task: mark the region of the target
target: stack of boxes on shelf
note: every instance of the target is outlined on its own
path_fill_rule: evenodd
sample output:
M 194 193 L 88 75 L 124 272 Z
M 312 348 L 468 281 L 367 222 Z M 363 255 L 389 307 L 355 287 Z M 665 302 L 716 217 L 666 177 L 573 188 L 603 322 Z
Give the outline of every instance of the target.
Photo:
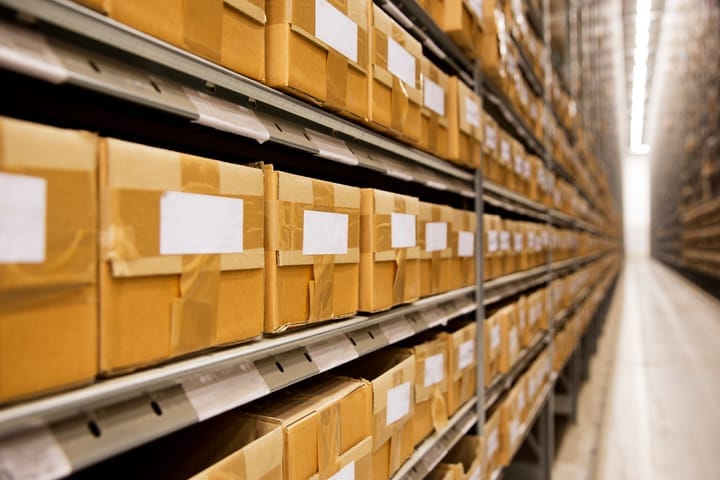
M 480 480 L 483 476 L 483 458 L 484 450 L 483 437 L 472 435 L 466 435 L 460 439 L 456 445 L 450 450 L 440 463 L 431 473 L 427 478 L 430 480 Z

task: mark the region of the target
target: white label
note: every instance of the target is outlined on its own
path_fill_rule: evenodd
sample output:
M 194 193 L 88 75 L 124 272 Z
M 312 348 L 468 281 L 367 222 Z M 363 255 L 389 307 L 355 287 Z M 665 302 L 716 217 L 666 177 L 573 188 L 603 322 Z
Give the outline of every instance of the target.
M 465 116 L 466 122 L 476 128 L 480 127 L 480 114 L 478 102 L 471 97 L 467 96 L 464 98 L 465 112 Z
M 526 404 L 525 391 L 521 388 L 518 393 L 517 402 L 518 409 L 521 411 L 525 409 Z
M 516 353 L 518 350 L 519 344 L 519 340 L 517 327 L 512 327 L 509 333 L 509 344 L 510 352 Z
M 427 77 L 424 77 L 424 105 L 439 115 L 444 116 L 445 114 L 445 93 L 441 86 L 440 86 Z
M 441 382 L 444 378 L 444 354 L 438 354 L 426 358 L 424 365 L 425 369 L 424 378 L 424 386 L 427 387 Z
M 493 150 L 497 148 L 497 131 L 490 125 L 486 125 L 485 130 L 485 143 L 489 148 Z
M 185 93 L 198 111 L 198 119 L 193 122 L 223 131 L 233 133 L 253 139 L 262 144 L 270 138 L 270 134 L 266 128 L 258 119 L 254 112 L 250 109 L 220 98 L 211 96 L 205 93 L 188 88 L 184 88 Z
M 38 480 L 64 478 L 72 472 L 72 467 L 66 455 L 50 430 L 44 426 L 38 426 L 14 435 L 10 435 L 0 438 L 0 479 L 6 480 Z
M 312 360 L 318 367 L 321 372 L 329 370 L 337 366 L 350 361 L 358 357 L 358 354 L 353 344 L 347 336 L 343 335 L 341 336 L 306 346 L 306 350 Z
M 388 38 L 388 70 L 413 88 L 416 88 L 416 59 L 404 48 L 392 38 Z
M 514 236 L 514 250 L 517 252 L 522 252 L 523 248 L 523 234 L 521 233 L 515 233 Z
M 311 142 L 315 145 L 318 150 L 317 156 L 339 162 L 345 164 L 355 166 L 359 164 L 358 160 L 343 140 L 309 129 L 304 129 Z
M 498 448 L 499 443 L 498 440 L 498 431 L 494 430 L 490 435 L 488 439 L 488 457 L 492 457 L 494 455 Z
M 199 254 L 243 253 L 243 200 L 218 196 L 170 191 L 163 193 L 160 202 L 160 255 Z
M 510 246 L 510 236 L 511 238 L 510 232 L 506 231 L 501 231 L 500 234 L 500 250 L 503 251 L 510 251 L 511 247 Z
M 469 340 L 462 343 L 458 346 L 458 370 L 461 370 L 473 363 L 475 355 L 475 340 Z
M 466 231 L 458 231 L 458 255 L 461 257 L 470 257 L 474 256 L 474 251 L 475 247 L 474 242 L 474 233 Z
M 511 161 L 511 148 L 510 143 L 504 140 L 501 140 L 501 159 L 503 163 L 510 163 Z
M 546 247 L 549 245 L 549 235 L 548 231 L 544 230 L 541 233 L 541 235 L 542 245 Z
M 491 332 L 491 343 L 490 341 L 491 350 L 495 350 L 500 347 L 501 339 L 501 332 L 500 325 L 496 325 L 492 327 Z
M 304 211 L 303 234 L 303 255 L 343 255 L 348 253 L 348 214 L 343 214 L 306 210 Z
M 335 474 L 328 478 L 328 480 L 355 480 L 355 463 L 354 461 L 344 467 L 339 471 Z
M 523 174 L 522 172 L 523 177 L 529 180 L 532 176 L 531 169 L 532 168 L 530 160 L 526 159 L 524 163 Z
M 46 239 L 46 197 L 47 183 L 44 178 L 14 174 L 0 173 L 0 263 L 41 263 L 45 261 Z
M 270 393 L 269 387 L 252 362 L 243 363 L 214 372 L 190 378 L 183 381 L 182 386 L 200 421 L 210 418 Z
M 408 414 L 410 410 L 411 390 L 411 382 L 406 382 L 387 391 L 386 420 L 386 425 L 390 425 Z
M 416 218 L 414 214 L 391 213 L 391 248 L 410 248 L 416 246 Z
M 415 332 L 411 325 L 403 317 L 398 319 L 381 323 L 380 328 L 383 333 L 390 343 L 396 343 L 415 334 Z
M 353 62 L 357 62 L 357 25 L 340 11 L 324 0 L 315 0 L 315 36 L 335 49 Z
M 488 252 L 494 252 L 498 250 L 499 246 L 499 231 L 495 230 L 488 230 L 487 235 Z
M 515 445 L 518 439 L 520 432 L 519 423 L 517 418 L 514 418 L 511 422 L 510 428 L 510 432 L 511 444 Z
M 483 7 L 482 9 L 483 0 L 470 0 L 469 3 L 470 8 L 471 8 L 479 20 L 483 18 Z
M 45 38 L 41 33 L 0 21 L 0 66 L 56 84 L 62 83 L 68 79 L 68 72 L 61 62 L 47 43 Z
M 481 466 L 478 466 L 468 475 L 467 480 L 481 480 L 482 476 L 481 477 L 482 471 Z
M 540 166 L 538 169 L 537 174 L 537 184 L 543 188 L 543 190 L 547 190 L 546 182 L 545 177 L 545 171 L 544 167 Z
M 517 175 L 522 175 L 524 171 L 524 158 L 520 155 L 515 155 L 514 162 L 514 170 Z
M 425 229 L 425 241 L 426 251 L 429 252 L 444 250 L 447 248 L 447 222 L 431 222 L 426 224 Z

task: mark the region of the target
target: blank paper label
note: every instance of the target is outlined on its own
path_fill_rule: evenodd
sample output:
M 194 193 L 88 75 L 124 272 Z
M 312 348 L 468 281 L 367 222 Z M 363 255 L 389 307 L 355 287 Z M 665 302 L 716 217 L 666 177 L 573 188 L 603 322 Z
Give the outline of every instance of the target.
M 324 0 L 316 0 L 315 5 L 315 36 L 326 43 L 352 61 L 357 63 L 357 25 L 340 11 Z
M 47 183 L 44 178 L 14 174 L 0 173 L 0 263 L 41 263 L 45 261 L 46 239 L 46 197 Z
M 347 465 L 335 474 L 328 478 L 328 480 L 355 480 L 355 462 L 351 462 L 351 463 Z
M 387 391 L 386 419 L 386 425 L 389 425 L 402 418 L 409 413 L 410 409 L 411 391 L 411 382 L 406 382 Z
M 522 172 L 523 177 L 529 180 L 532 176 L 531 171 L 532 166 L 530 161 L 526 159 L 524 162 L 523 174 Z
M 460 344 L 458 348 L 458 370 L 461 370 L 473 363 L 474 358 L 475 344 L 475 340 L 469 340 Z
M 485 129 L 485 144 L 491 149 L 497 149 L 497 131 L 493 127 L 488 125 Z
M 511 249 L 510 244 L 510 239 L 511 237 L 510 232 L 506 231 L 501 231 L 500 234 L 500 247 L 501 251 L 508 251 Z
M 0 438 L 0 479 L 7 480 L 23 479 L 40 480 L 45 479 L 64 478 L 72 472 L 72 467 L 66 455 L 50 430 L 44 426 L 39 426 L 15 435 L 11 435 Z
M 525 391 L 521 389 L 518 391 L 517 404 L 519 410 L 524 410 L 526 404 Z
M 404 48 L 392 38 L 388 38 L 388 70 L 413 88 L 417 88 L 416 81 L 416 59 Z
M 474 233 L 466 231 L 460 231 L 458 234 L 458 255 L 461 257 L 470 257 L 474 256 L 475 243 L 474 238 Z
M 517 252 L 521 252 L 523 249 L 523 234 L 521 233 L 515 233 L 514 236 L 514 250 Z
M 480 115 L 478 103 L 472 98 L 468 96 L 464 97 L 465 115 L 466 122 L 476 128 L 480 126 Z
M 444 354 L 438 354 L 426 358 L 425 361 L 424 386 L 427 387 L 439 383 L 443 381 L 445 368 L 444 363 Z
M 502 140 L 501 143 L 501 159 L 503 163 L 510 163 L 511 159 L 511 148 L 510 144 L 506 141 Z
M 518 331 L 516 327 L 512 327 L 509 333 L 509 344 L 510 352 L 517 352 L 519 347 L 519 344 Z
M 439 115 L 444 116 L 445 114 L 445 93 L 441 86 L 424 76 L 424 104 L 425 106 Z
M 416 216 L 411 214 L 393 213 L 391 215 L 391 248 L 410 248 L 416 246 Z
M 514 161 L 514 169 L 516 174 L 519 175 L 523 175 L 524 171 L 524 159 L 521 155 L 516 155 Z
M 482 470 L 480 466 L 477 466 L 469 475 L 466 480 L 481 480 L 481 478 Z
M 160 202 L 160 254 L 165 255 L 243 253 L 243 200 L 218 196 L 178 192 L 164 192 Z
M 495 230 L 489 230 L 487 233 L 488 248 L 488 252 L 496 252 L 499 248 L 499 231 Z
M 501 333 L 500 326 L 496 325 L 492 327 L 491 332 L 491 350 L 495 350 L 500 347 L 501 339 Z
M 471 8 L 475 14 L 478 18 L 478 19 L 482 19 L 483 17 L 482 6 L 483 0 L 470 0 L 469 4 Z
M 303 255 L 343 255 L 348 253 L 348 215 L 334 213 L 304 210 L 303 237 Z
M 498 431 L 494 430 L 490 435 L 488 439 L 488 457 L 492 457 L 495 453 L 496 452 L 499 445 L 498 438 Z
M 426 251 L 429 252 L 444 250 L 447 248 L 447 222 L 431 222 L 426 224 L 425 229 L 425 239 Z

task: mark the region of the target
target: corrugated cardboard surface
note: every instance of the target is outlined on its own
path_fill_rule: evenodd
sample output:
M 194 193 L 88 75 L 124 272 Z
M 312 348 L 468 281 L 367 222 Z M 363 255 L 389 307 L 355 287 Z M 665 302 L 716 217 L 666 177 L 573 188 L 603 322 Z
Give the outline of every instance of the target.
M 517 360 L 520 349 L 517 312 L 515 304 L 510 304 L 500 309 L 498 313 L 500 318 L 502 334 L 502 343 L 499 369 L 501 373 L 507 373 L 512 367 Z
M 470 6 L 468 0 L 429 0 L 431 6 L 430 10 L 431 14 L 442 30 L 446 32 L 463 51 L 470 58 L 476 58 L 480 52 L 481 20 L 476 14 Z
M 483 3 L 482 33 L 480 41 L 479 57 L 484 74 L 494 82 L 498 83 L 503 81 L 506 75 L 503 63 L 508 49 L 509 35 L 506 28 L 504 13 L 498 4 L 498 0 L 484 0 Z
M 372 24 L 370 42 L 370 66 L 372 73 L 370 80 L 370 101 L 369 124 L 373 127 L 412 142 L 418 142 L 421 136 L 420 111 L 423 101 L 420 77 L 421 71 L 422 45 L 392 19 L 379 7 L 370 3 L 370 13 Z M 392 39 L 405 49 L 415 60 L 415 84 L 409 84 L 392 74 L 388 69 L 388 39 Z
M 455 412 L 475 394 L 477 386 L 477 378 L 476 371 L 479 353 L 477 352 L 476 343 L 477 325 L 473 322 L 468 324 L 456 331 L 449 334 L 448 341 L 448 377 L 449 381 L 446 399 L 448 417 L 452 416 Z M 465 342 L 473 342 L 474 353 L 472 361 L 462 368 L 459 367 L 460 347 Z
M 221 344 L 253 338 L 262 332 L 263 310 L 263 222 L 264 212 L 262 171 L 112 139 L 102 139 L 100 153 L 101 262 L 100 267 L 100 349 L 101 371 L 114 371 L 150 364 L 175 356 Z M 165 191 L 178 191 L 242 199 L 244 203 L 244 253 L 193 255 L 160 255 L 160 199 Z M 252 297 L 237 293 L 253 291 Z
M 499 312 L 495 312 L 486 319 L 484 321 L 483 333 L 484 337 L 484 362 L 485 368 L 484 381 L 486 387 L 490 385 L 499 371 L 500 358 L 502 353 L 502 330 L 500 330 L 501 340 L 498 345 L 493 345 L 492 338 L 493 329 L 497 327 L 501 329 L 501 316 Z
M 387 309 L 396 305 L 413 301 L 420 297 L 420 285 L 419 262 L 420 250 L 419 246 L 408 248 L 391 248 L 391 214 L 395 212 L 416 215 L 416 233 L 419 210 L 419 202 L 417 198 L 371 189 L 361 189 L 361 234 L 360 303 L 358 308 L 362 311 L 373 312 Z
M 503 465 L 503 444 L 500 430 L 501 424 L 502 408 L 500 407 L 486 420 L 485 427 L 483 431 L 485 450 L 484 448 L 483 462 L 486 478 L 489 479 L 496 469 Z
M 111 17 L 130 26 L 181 48 L 221 64 L 230 69 L 261 81 L 265 80 L 265 28 L 266 20 L 264 0 L 82 0 L 81 2 L 106 13 Z
M 421 137 L 417 146 L 442 158 L 449 158 L 449 138 L 457 135 L 450 128 L 457 128 L 457 124 L 453 125 L 449 118 L 451 112 L 450 105 L 452 100 L 449 89 L 450 77 L 437 67 L 430 60 L 423 56 L 421 60 L 421 80 L 423 92 L 423 100 L 421 108 Z M 441 115 L 424 104 L 428 79 L 441 88 L 443 93 L 443 107 L 444 115 Z
M 476 241 L 478 235 L 477 228 L 477 214 L 473 211 L 469 211 L 453 209 L 453 220 L 450 226 L 450 237 L 449 241 L 453 250 L 451 262 L 451 271 L 450 284 L 448 290 L 456 289 L 476 284 L 476 260 L 475 256 L 478 252 L 474 246 L 473 256 L 467 257 L 460 257 L 458 250 L 458 240 L 459 232 L 473 232 Z
M 44 261 L 37 263 L 0 263 L 0 401 L 15 399 L 92 380 L 97 371 L 97 312 L 96 308 L 97 212 L 96 178 L 97 138 L 89 133 L 56 128 L 0 117 L 0 172 L 34 177 L 46 181 Z
M 353 315 L 358 311 L 359 270 L 360 253 L 360 189 L 285 173 L 273 171 L 271 167 L 265 167 L 265 175 L 267 212 L 265 220 L 267 233 L 265 245 L 266 259 L 266 303 L 265 332 L 279 332 L 289 327 Z M 304 215 L 305 210 L 338 213 L 348 215 L 348 253 L 344 255 L 303 255 Z
M 448 111 L 449 128 L 448 149 L 447 159 L 462 166 L 475 169 L 481 167 L 481 145 L 484 139 L 484 122 L 487 116 L 483 114 L 482 101 L 467 85 L 456 77 L 450 77 L 448 89 L 449 94 Z M 467 121 L 466 101 L 476 104 L 479 117 L 479 126 L 475 126 Z
M 417 244 L 420 248 L 420 297 L 442 293 L 453 289 L 453 278 L 457 272 L 452 271 L 453 264 L 452 259 L 457 255 L 457 239 L 453 245 L 451 234 L 455 211 L 449 206 L 420 202 L 417 226 Z M 430 252 L 426 251 L 426 223 L 447 223 L 447 248 Z
M 284 467 L 286 480 L 302 480 L 310 478 L 327 479 L 349 464 L 355 462 L 355 478 L 370 478 L 372 444 L 371 433 L 371 422 L 372 390 L 368 382 L 348 378 L 324 376 L 283 391 L 245 407 L 248 414 L 255 418 L 281 425 L 285 435 L 285 448 Z
M 482 437 L 471 435 L 464 435 L 458 442 L 448 453 L 438 468 L 445 471 L 453 471 L 455 476 L 459 480 L 470 480 L 474 474 L 481 470 L 483 453 L 483 444 Z
M 457 466 L 453 465 L 445 464 L 441 463 L 433 470 L 427 478 L 429 480 L 464 480 L 458 471 Z
M 368 78 L 369 62 L 369 0 L 328 0 L 330 4 L 357 25 L 357 62 L 351 60 L 316 36 L 316 5 L 314 0 L 267 0 L 268 25 L 267 30 L 267 85 L 286 91 L 352 117 L 359 121 L 365 121 L 369 116 L 369 82 Z
M 502 459 L 503 465 L 508 465 L 511 461 L 514 454 L 519 446 L 519 431 L 521 420 L 517 402 L 519 389 L 513 387 L 504 400 L 500 408 L 501 412 L 501 423 L 500 427 L 503 449 Z

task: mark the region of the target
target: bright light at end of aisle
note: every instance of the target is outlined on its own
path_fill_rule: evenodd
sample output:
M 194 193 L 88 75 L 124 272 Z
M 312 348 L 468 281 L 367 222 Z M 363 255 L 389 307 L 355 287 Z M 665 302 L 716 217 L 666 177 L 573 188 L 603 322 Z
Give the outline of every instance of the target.
M 651 0 L 637 0 L 636 9 L 636 25 L 633 76 L 631 116 L 630 149 L 633 154 L 646 154 L 649 150 L 649 146 L 643 143 L 643 133 L 647 75 L 647 69 Z

